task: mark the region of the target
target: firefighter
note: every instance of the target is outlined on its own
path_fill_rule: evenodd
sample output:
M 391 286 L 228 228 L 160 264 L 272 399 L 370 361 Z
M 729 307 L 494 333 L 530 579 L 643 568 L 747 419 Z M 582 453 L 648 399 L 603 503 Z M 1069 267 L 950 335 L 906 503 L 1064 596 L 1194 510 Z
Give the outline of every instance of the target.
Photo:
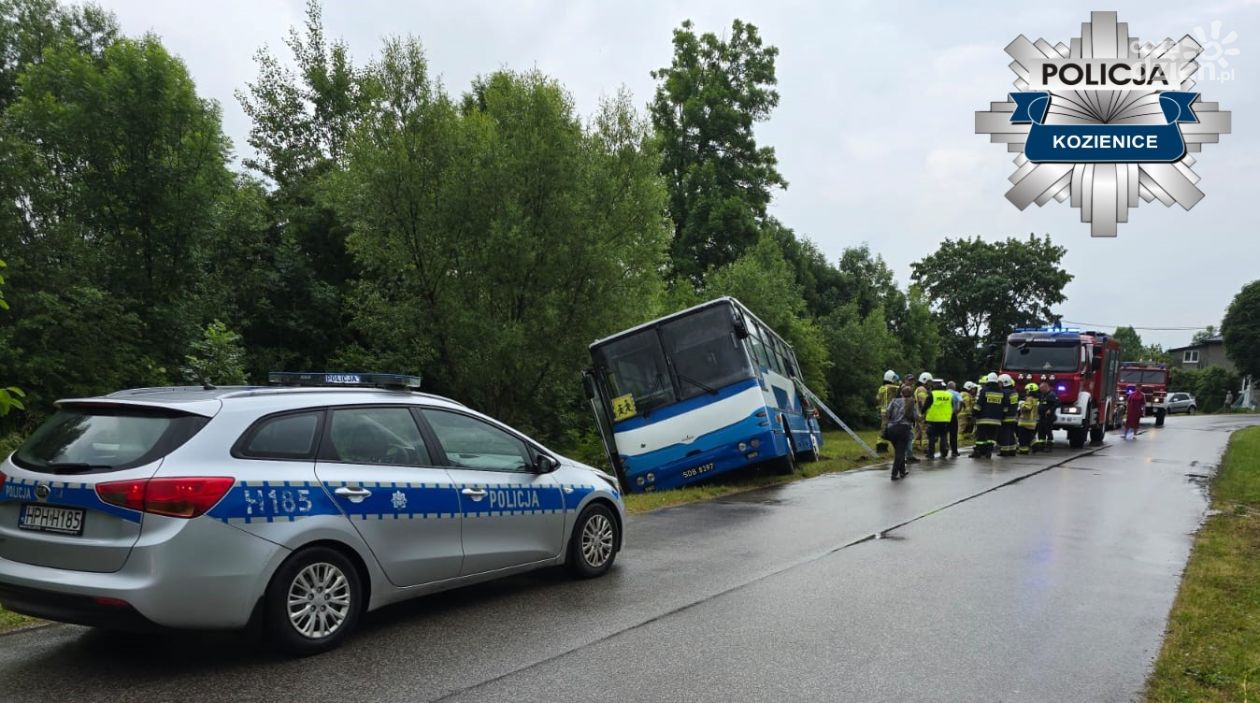
M 887 452 L 889 446 L 887 441 L 882 439 L 887 426 L 886 410 L 893 399 L 897 396 L 900 385 L 900 377 L 893 370 L 888 370 L 884 375 L 884 383 L 878 388 L 876 400 L 881 422 L 880 433 L 881 440 L 876 443 L 876 452 L 883 453 Z
M 1027 383 L 1023 399 L 1019 403 L 1017 412 L 1018 454 L 1026 455 L 1031 453 L 1036 430 L 1039 418 L 1039 386 L 1035 383 Z
M 975 410 L 976 435 L 972 458 L 991 458 L 1002 423 L 1004 409 L 1003 404 L 1005 397 L 998 383 L 998 376 L 991 372 L 987 377 L 983 377 L 984 383 L 977 391 Z
M 921 452 L 925 450 L 926 440 L 926 424 L 925 415 L 927 402 L 930 396 L 928 386 L 932 379 L 931 373 L 925 371 L 919 375 L 914 397 L 919 406 L 920 413 L 915 428 L 915 449 Z
M 999 456 L 1016 456 L 1018 446 L 1016 437 L 1017 417 L 1019 401 L 1018 394 L 1013 379 L 1007 374 L 1001 374 L 998 378 L 999 387 L 1003 397 L 1002 406 L 1003 410 L 1001 427 L 998 440 Z
M 978 387 L 974 382 L 968 381 L 964 383 L 958 418 L 959 422 L 960 432 L 964 438 L 970 438 L 974 435 L 975 427 L 974 414 L 976 399 L 975 395 Z
M 1037 428 L 1037 437 L 1033 445 L 1033 451 L 1051 452 L 1053 445 L 1053 428 L 1059 405 L 1059 399 L 1047 382 L 1041 382 L 1039 389 L 1040 393 L 1039 412 Z
M 951 423 L 953 416 L 953 395 L 945 388 L 944 383 L 937 379 L 932 381 L 932 388 L 929 393 L 924 408 L 924 413 L 927 426 L 928 438 L 928 445 L 926 457 L 930 460 L 936 458 L 936 446 L 939 439 L 940 447 L 940 458 L 946 458 L 949 452 L 948 440 Z

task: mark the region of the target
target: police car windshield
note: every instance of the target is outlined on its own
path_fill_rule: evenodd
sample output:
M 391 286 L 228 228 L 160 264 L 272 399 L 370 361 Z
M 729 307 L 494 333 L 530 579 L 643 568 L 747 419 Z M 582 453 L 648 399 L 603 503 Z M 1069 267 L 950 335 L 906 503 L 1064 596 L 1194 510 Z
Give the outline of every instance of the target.
M 11 458 L 16 465 L 29 470 L 58 474 L 78 474 L 102 472 L 136 467 L 157 460 L 184 443 L 205 425 L 208 419 L 198 416 L 146 410 L 69 408 L 59 411 L 35 431 Z
M 1079 346 L 1075 344 L 1062 345 L 1042 344 L 1016 340 L 1008 342 L 1003 366 L 1005 370 L 1022 371 L 1073 372 L 1078 370 L 1080 357 Z

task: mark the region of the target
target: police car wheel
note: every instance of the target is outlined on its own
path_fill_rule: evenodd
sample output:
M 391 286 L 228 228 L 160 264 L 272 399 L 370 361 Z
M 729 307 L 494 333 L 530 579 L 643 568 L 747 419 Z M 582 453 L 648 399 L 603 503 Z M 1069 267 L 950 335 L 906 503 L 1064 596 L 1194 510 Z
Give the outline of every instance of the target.
M 339 645 L 357 625 L 362 608 L 361 598 L 362 588 L 357 570 L 347 557 L 332 548 L 312 547 L 294 554 L 278 569 L 267 590 L 265 605 L 265 620 L 268 633 L 276 646 L 292 655 L 305 656 L 327 651 Z
M 580 515 L 574 526 L 570 541 L 567 563 L 572 574 L 578 578 L 594 578 L 602 575 L 610 569 L 615 559 L 620 543 L 619 526 L 610 509 L 601 503 L 596 503 L 587 507 Z

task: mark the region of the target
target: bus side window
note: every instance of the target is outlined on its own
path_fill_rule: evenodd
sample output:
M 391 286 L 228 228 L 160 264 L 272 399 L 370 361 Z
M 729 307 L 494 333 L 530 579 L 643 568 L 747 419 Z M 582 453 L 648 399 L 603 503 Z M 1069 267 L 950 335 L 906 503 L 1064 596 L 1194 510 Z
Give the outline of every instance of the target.
M 770 364 L 759 326 L 754 323 L 748 324 L 749 336 L 746 338 L 749 340 L 752 350 L 751 356 L 756 364 L 763 368 L 768 368 Z
M 786 375 L 785 365 L 783 359 L 783 354 L 781 346 L 777 339 L 770 337 L 768 339 L 772 348 L 771 358 L 772 356 L 772 365 L 775 371 L 781 374 Z

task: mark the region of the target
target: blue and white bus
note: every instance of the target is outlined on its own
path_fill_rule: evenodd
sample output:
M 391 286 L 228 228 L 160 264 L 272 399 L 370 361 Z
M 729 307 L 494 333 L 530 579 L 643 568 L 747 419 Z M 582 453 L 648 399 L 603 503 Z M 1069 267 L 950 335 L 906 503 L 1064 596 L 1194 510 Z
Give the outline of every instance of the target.
M 792 347 L 733 298 L 724 297 L 651 321 L 597 341 L 590 346 L 594 366 L 583 378 L 604 443 L 625 490 L 635 492 L 672 488 L 700 481 L 737 468 L 770 461 L 783 472 L 794 471 L 797 460 L 816 460 L 822 439 L 816 411 L 801 385 L 800 370 Z

